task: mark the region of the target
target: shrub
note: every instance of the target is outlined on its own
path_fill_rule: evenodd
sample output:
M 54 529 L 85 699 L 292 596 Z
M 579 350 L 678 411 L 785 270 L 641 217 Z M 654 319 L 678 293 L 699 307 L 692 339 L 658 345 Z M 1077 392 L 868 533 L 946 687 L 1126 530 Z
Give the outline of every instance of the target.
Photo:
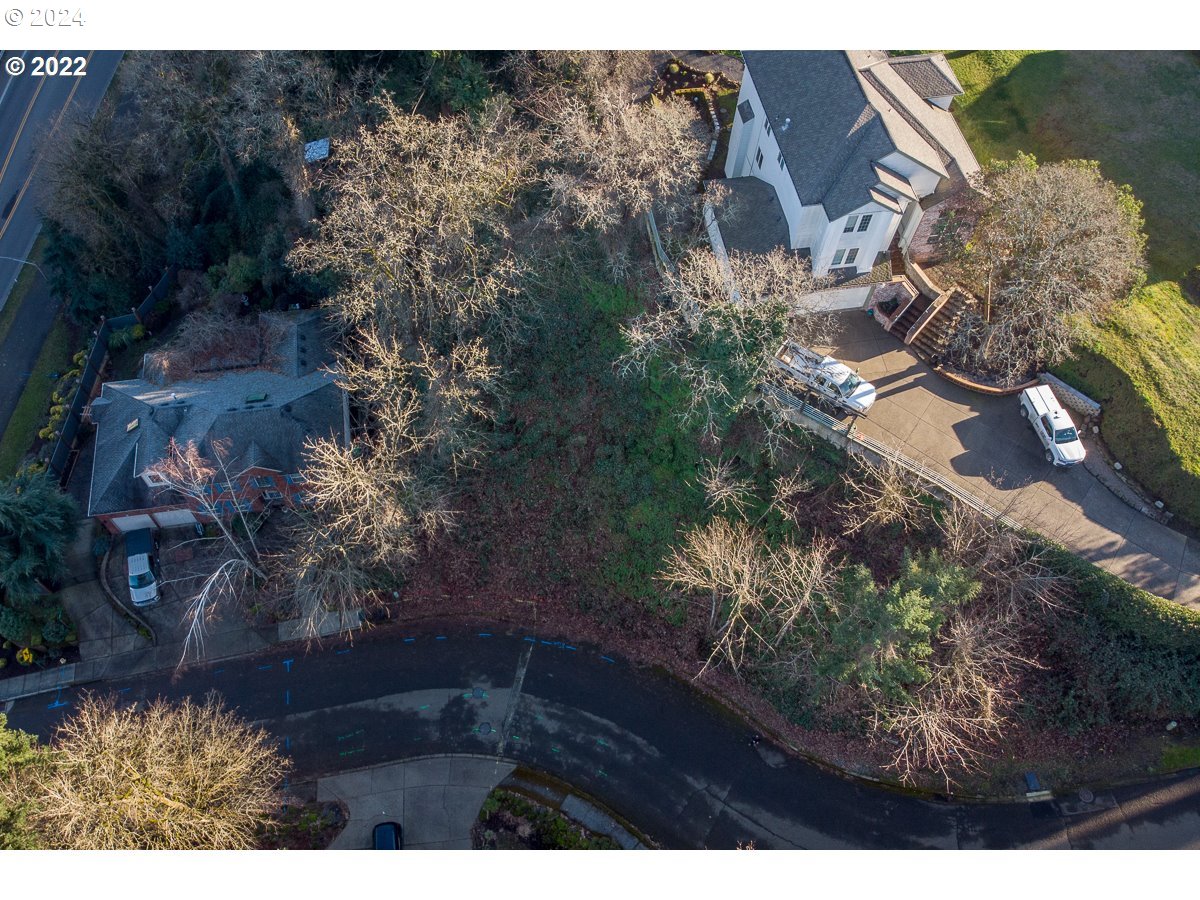
M 1135 587 L 1116 576 L 1071 553 L 1061 546 L 1054 545 L 1049 549 L 1053 566 L 1072 581 L 1076 598 L 1084 612 L 1106 624 L 1108 631 L 1126 633 L 1161 649 L 1200 652 L 1200 613 Z
M 671 75 L 678 74 L 680 70 L 680 67 L 677 63 L 673 62 L 668 65 L 667 70 Z
M 710 72 L 704 74 L 704 80 L 705 84 L 712 85 L 715 81 L 715 76 Z

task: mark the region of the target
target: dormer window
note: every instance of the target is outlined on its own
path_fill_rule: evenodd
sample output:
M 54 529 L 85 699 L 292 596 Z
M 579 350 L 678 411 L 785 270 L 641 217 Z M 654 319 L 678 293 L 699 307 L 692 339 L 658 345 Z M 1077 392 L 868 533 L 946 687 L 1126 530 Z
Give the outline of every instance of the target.
M 145 483 L 151 487 L 166 487 L 170 484 L 168 480 L 157 473 L 152 471 L 146 471 L 142 476 Z

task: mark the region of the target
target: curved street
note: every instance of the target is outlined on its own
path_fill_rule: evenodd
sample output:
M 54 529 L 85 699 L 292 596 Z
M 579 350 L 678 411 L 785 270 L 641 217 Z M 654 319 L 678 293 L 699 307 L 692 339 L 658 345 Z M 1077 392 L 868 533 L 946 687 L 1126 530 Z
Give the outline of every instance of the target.
M 751 840 L 758 848 L 1200 848 L 1200 772 L 1100 794 L 1091 804 L 1062 800 L 1035 803 L 957 804 L 928 801 L 838 777 L 768 745 L 749 746 L 747 726 L 685 685 L 656 671 L 635 668 L 595 647 L 569 645 L 521 633 L 426 625 L 405 635 L 392 627 L 366 634 L 350 644 L 335 640 L 306 653 L 302 644 L 192 668 L 173 680 L 169 672 L 94 685 L 130 703 L 149 697 L 201 697 L 212 689 L 275 735 L 295 762 L 294 781 L 435 754 L 486 754 L 549 773 L 595 798 L 647 837 L 667 848 L 731 848 Z M 10 725 L 48 736 L 56 722 L 75 705 L 82 686 L 16 701 L 9 714 Z

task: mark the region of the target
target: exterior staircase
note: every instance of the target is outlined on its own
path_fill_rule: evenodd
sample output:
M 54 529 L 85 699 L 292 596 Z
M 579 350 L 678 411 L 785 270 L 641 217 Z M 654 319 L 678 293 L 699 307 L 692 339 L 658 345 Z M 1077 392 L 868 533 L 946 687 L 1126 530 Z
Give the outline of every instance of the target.
M 890 325 L 889 332 L 904 342 L 910 328 L 931 304 L 931 300 L 923 295 L 918 295 L 903 314 Z
M 954 332 L 959 318 L 976 303 L 972 296 L 955 286 L 950 289 L 941 307 L 914 338 L 911 345 L 918 354 L 927 360 L 935 360 L 944 354 L 950 338 Z

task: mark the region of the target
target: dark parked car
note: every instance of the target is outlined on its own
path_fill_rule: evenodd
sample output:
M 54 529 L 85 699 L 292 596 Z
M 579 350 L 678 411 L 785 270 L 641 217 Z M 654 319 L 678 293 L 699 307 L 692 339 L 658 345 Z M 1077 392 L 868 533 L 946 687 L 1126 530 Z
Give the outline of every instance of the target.
M 373 832 L 373 850 L 401 850 L 403 845 L 401 826 L 394 822 L 383 822 L 376 825 Z

